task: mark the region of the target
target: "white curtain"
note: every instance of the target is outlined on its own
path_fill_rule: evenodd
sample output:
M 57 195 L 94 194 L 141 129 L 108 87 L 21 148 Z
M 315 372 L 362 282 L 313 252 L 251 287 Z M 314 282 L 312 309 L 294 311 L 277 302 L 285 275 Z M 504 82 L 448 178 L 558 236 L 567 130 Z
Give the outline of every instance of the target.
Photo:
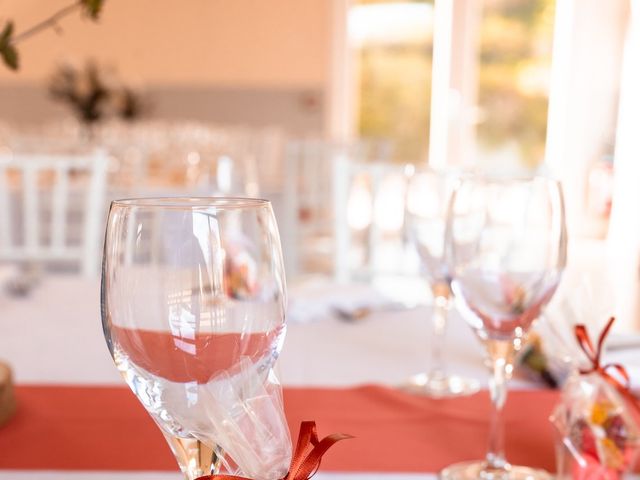
M 631 19 L 626 41 L 623 64 L 615 157 L 615 172 L 613 206 L 608 239 L 609 263 L 612 275 L 616 309 L 619 325 L 628 328 L 640 329 L 640 0 L 632 0 Z

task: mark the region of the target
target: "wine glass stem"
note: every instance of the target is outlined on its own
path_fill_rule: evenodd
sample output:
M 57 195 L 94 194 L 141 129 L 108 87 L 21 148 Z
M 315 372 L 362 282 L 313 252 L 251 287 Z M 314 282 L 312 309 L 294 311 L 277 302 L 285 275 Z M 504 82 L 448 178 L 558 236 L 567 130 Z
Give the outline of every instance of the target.
M 168 442 L 170 447 L 174 454 L 181 470 L 185 476 L 185 480 L 194 480 L 199 477 L 206 475 L 220 473 L 223 459 L 223 452 L 221 448 L 216 445 L 212 447 L 194 438 L 183 438 L 171 435 L 163 431 L 163 433 Z
M 504 471 L 509 468 L 505 457 L 504 446 L 504 428 L 503 411 L 507 397 L 507 383 L 510 377 L 512 370 L 513 346 L 512 341 L 492 340 L 488 340 L 488 347 L 489 357 L 491 362 L 492 374 L 489 383 L 490 396 L 492 404 L 492 413 L 490 427 L 488 451 L 486 457 L 488 470 L 495 471 Z
M 428 376 L 429 379 L 442 379 L 445 375 L 443 357 L 443 346 L 449 309 L 449 299 L 445 296 L 437 296 L 434 301 L 433 320 L 432 343 L 430 351 L 431 355 Z

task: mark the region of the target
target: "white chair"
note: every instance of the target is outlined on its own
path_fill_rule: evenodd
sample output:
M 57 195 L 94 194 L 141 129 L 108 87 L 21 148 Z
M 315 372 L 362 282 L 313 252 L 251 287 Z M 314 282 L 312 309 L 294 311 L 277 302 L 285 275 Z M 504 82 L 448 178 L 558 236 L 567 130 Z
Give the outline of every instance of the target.
M 255 182 L 254 190 L 256 195 L 266 193 L 281 192 L 283 185 L 283 152 L 285 140 L 285 134 L 279 127 L 267 127 L 256 129 L 238 129 L 234 135 L 228 135 L 224 153 L 228 154 L 231 158 L 242 162 L 245 177 L 247 182 Z M 248 188 L 246 194 L 251 195 L 251 188 Z
M 355 280 L 371 281 L 377 276 L 405 274 L 408 270 L 404 244 L 404 218 L 405 196 L 409 170 L 407 165 L 384 162 L 354 162 L 344 158 L 335 160 L 333 172 L 333 206 L 335 250 L 334 255 L 334 278 L 339 284 Z
M 334 206 L 334 183 L 337 177 L 334 171 L 337 165 L 353 162 L 366 164 L 371 162 L 389 163 L 392 151 L 391 145 L 388 141 L 360 140 L 349 142 L 331 142 L 320 140 L 308 139 L 292 141 L 287 144 L 285 152 L 284 173 L 284 198 L 281 218 L 279 222 L 285 257 L 285 267 L 290 278 L 308 272 L 333 274 L 335 270 L 334 254 L 336 249 Z M 346 208 L 346 202 L 341 207 Z
M 86 155 L 0 154 L 0 261 L 22 263 L 34 262 L 47 264 L 60 263 L 74 263 L 87 276 L 97 274 L 103 222 L 105 215 L 105 192 L 108 157 L 104 151 L 98 150 Z

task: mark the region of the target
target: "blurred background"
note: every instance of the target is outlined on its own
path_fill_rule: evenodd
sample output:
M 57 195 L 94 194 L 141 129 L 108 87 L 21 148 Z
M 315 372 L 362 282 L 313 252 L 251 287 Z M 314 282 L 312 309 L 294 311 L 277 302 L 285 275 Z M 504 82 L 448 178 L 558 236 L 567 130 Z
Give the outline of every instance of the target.
M 104 158 L 104 175 L 88 168 L 89 184 L 72 164 L 71 193 L 82 194 L 82 185 L 93 185 L 85 201 L 65 201 L 53 186 L 38 203 L 27 199 L 31 191 L 47 189 L 47 179 L 40 176 L 0 218 L 6 232 L 2 259 L 34 265 L 50 258 L 35 247 L 60 239 L 33 225 L 62 221 L 46 209 L 55 199 L 73 211 L 63 218 L 69 227 L 65 239 L 82 248 L 83 269 L 96 273 L 100 246 L 103 223 L 109 199 L 126 196 L 207 195 L 262 196 L 272 201 L 278 220 L 290 282 L 318 275 L 369 282 L 392 277 L 391 289 L 405 290 L 403 279 L 419 274 L 415 255 L 407 248 L 403 225 L 406 178 L 415 166 L 454 167 L 525 173 L 540 171 L 554 175 L 563 181 L 570 233 L 569 275 L 586 276 L 611 292 L 611 301 L 626 328 L 640 328 L 640 200 L 636 187 L 640 181 L 636 80 L 640 71 L 637 2 L 633 0 L 270 0 L 189 0 L 180 3 L 166 0 L 106 0 L 96 22 L 76 11 L 19 44 L 19 70 L 0 67 L 0 144 L 7 169 L 19 170 L 20 156 L 37 156 L 46 164 L 63 158 Z M 13 21 L 18 34 L 70 4 L 64 0 L 0 0 L 0 22 Z M 74 218 L 94 218 L 88 227 L 71 227 Z M 32 254 L 14 252 L 17 244 L 30 241 Z

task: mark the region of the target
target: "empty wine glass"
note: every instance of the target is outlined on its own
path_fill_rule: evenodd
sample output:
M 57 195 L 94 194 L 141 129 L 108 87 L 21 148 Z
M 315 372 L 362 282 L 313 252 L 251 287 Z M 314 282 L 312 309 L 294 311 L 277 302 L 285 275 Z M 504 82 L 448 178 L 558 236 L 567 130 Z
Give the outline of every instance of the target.
M 160 198 L 114 201 L 110 210 L 105 241 L 102 284 L 102 319 L 105 337 L 115 363 L 129 386 L 161 429 L 187 479 L 220 472 L 264 479 L 278 479 L 286 475 L 291 455 L 290 439 L 282 408 L 281 390 L 272 370 L 285 335 L 285 281 L 279 237 L 270 203 L 264 200 L 231 198 Z
M 411 175 L 408 182 L 405 206 L 405 227 L 408 238 L 415 248 L 433 295 L 432 328 L 429 369 L 410 378 L 406 387 L 411 391 L 433 397 L 447 397 L 472 394 L 479 389 L 479 381 L 447 373 L 443 356 L 444 338 L 449 311 L 452 307 L 452 297 L 447 269 L 443 257 L 446 214 L 448 203 L 455 185 L 459 179 L 459 175 L 453 171 L 438 171 L 427 168 L 415 170 Z
M 490 394 L 493 407 L 488 452 L 484 460 L 452 465 L 441 472 L 442 479 L 551 479 L 550 475 L 543 471 L 510 465 L 505 458 L 502 412 L 507 396 L 507 383 L 512 373 L 514 352 L 519 348 L 528 329 L 555 292 L 566 262 L 566 247 L 567 241 L 562 190 L 559 182 L 541 177 L 514 179 L 478 177 L 462 180 L 452 195 L 447 218 L 445 255 L 452 279 L 452 288 L 464 316 L 486 347 L 492 375 L 490 379 Z

